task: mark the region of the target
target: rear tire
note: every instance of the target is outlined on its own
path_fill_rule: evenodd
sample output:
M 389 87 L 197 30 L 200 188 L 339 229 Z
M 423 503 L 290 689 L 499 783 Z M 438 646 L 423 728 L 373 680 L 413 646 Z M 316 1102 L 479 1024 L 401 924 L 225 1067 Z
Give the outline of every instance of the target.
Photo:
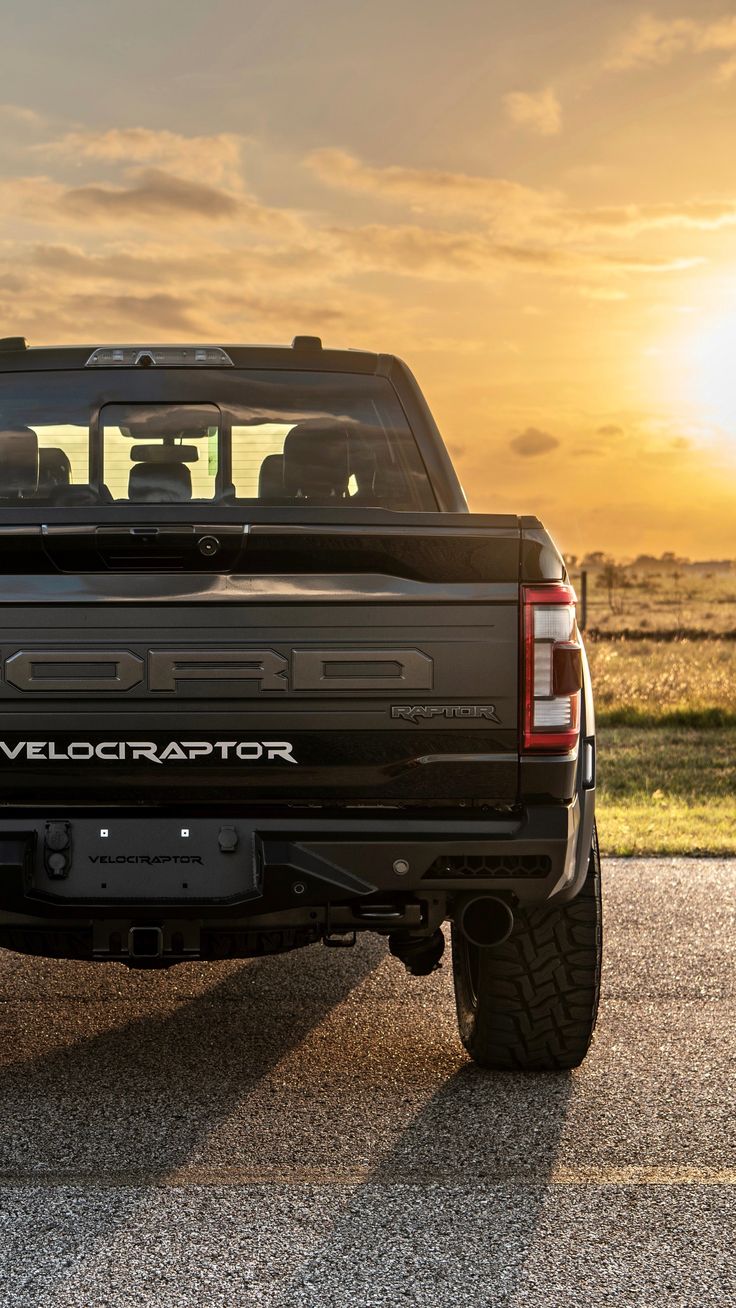
M 481 1067 L 510 1070 L 551 1071 L 579 1066 L 588 1051 L 595 1025 L 599 1000 L 602 942 L 600 863 L 597 834 L 594 830 L 587 875 L 582 891 L 573 901 L 558 907 L 517 909 L 513 932 L 502 945 L 484 949 L 470 944 L 453 924 L 452 933 L 453 971 L 459 1031 L 464 1047 Z

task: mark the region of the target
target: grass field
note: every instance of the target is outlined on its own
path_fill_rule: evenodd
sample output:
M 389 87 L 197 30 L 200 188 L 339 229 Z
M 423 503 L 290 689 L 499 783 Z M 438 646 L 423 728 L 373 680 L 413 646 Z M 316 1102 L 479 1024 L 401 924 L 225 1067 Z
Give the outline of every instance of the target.
M 599 731 L 599 820 L 602 849 L 608 854 L 736 854 L 736 640 L 618 640 L 588 641 Z
M 673 725 L 701 727 L 736 725 L 736 640 L 682 640 L 663 642 L 651 640 L 605 640 L 586 643 L 595 693 L 597 719 L 601 725 Z
M 644 633 L 648 631 L 693 629 L 713 633 L 733 632 L 736 628 L 736 564 L 730 567 L 672 563 L 646 567 L 635 564 L 586 564 L 588 594 L 587 627 L 607 633 L 627 630 Z M 581 590 L 580 567 L 575 565 L 572 569 L 572 580 L 579 594 Z
M 736 727 L 701 729 L 690 727 L 622 727 L 602 727 L 599 733 L 598 800 L 600 837 L 604 854 L 736 854 Z

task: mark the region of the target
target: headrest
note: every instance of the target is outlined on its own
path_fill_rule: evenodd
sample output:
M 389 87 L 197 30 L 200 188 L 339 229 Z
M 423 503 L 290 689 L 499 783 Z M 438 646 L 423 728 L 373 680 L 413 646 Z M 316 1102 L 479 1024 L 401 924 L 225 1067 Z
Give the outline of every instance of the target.
M 28 427 L 20 426 L 11 428 L 0 428 L 0 497 L 17 496 L 21 494 L 33 494 L 38 490 L 39 467 L 38 439 L 36 433 Z
M 196 463 L 199 458 L 199 452 L 196 446 L 182 445 L 140 444 L 132 446 L 130 458 L 134 462 L 140 462 L 161 464 L 166 463 Z
M 284 489 L 287 495 L 323 503 L 343 499 L 346 495 L 350 473 L 348 437 L 345 429 L 336 425 L 329 425 L 319 420 L 308 420 L 298 424 L 288 433 L 284 445 Z
M 180 463 L 157 464 L 139 463 L 132 466 L 129 477 L 128 497 L 130 501 L 160 503 L 189 501 L 192 496 L 192 485 L 190 469 L 184 464 Z
M 272 500 L 277 499 L 283 501 L 285 496 L 284 485 L 284 456 L 277 454 L 271 454 L 264 458 L 259 472 L 258 493 L 259 500 Z
M 38 488 L 40 492 L 47 493 L 56 488 L 69 486 L 71 482 L 71 465 L 68 457 L 63 449 L 55 447 L 39 449 L 39 477 Z

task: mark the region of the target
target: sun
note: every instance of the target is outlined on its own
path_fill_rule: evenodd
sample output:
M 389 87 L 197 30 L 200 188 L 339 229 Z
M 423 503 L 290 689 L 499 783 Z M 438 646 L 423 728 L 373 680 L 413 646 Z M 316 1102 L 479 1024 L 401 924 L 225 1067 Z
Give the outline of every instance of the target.
M 736 314 L 730 314 L 714 320 L 694 334 L 687 343 L 685 355 L 686 383 L 690 401 L 700 412 L 703 418 L 714 422 L 727 433 L 731 440 L 736 441 Z

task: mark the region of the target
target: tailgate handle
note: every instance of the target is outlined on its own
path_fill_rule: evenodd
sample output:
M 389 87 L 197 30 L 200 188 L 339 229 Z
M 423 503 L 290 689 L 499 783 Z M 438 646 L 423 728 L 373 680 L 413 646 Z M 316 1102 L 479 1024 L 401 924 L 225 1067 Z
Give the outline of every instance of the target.
M 198 571 L 216 568 L 218 572 L 229 572 L 236 564 L 247 539 L 247 527 L 240 523 L 162 525 L 152 523 L 129 525 L 44 526 L 43 536 L 46 553 L 61 571 L 80 572 L 105 570 L 114 571 L 137 571 L 143 569 Z

